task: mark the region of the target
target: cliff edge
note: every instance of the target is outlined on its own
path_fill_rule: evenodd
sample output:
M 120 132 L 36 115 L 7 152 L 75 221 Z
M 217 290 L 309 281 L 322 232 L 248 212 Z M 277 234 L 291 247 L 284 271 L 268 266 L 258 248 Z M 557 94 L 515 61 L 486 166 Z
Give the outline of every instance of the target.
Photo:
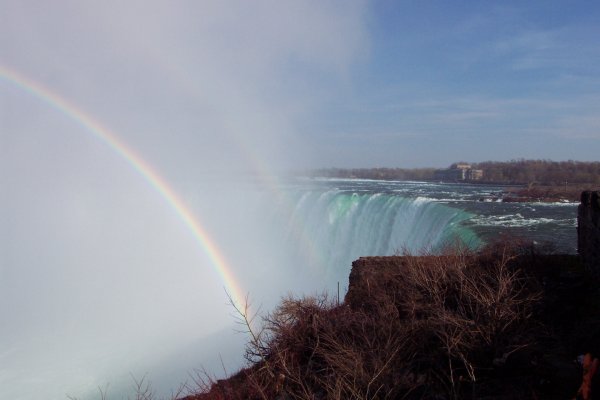
M 600 192 L 596 191 L 584 191 L 581 195 L 581 202 L 578 208 L 578 253 L 581 255 L 584 266 L 596 279 L 600 279 Z
M 533 398 L 556 399 L 573 398 L 582 381 L 582 369 L 575 359 L 586 353 L 600 354 L 600 312 L 597 287 L 582 267 L 578 255 L 539 255 L 527 248 L 497 245 L 475 254 L 457 253 L 435 256 L 363 257 L 353 263 L 348 292 L 340 305 L 325 296 L 283 300 L 279 308 L 266 317 L 262 329 L 252 335 L 248 348 L 249 366 L 229 379 L 211 382 L 204 392 L 187 399 L 345 399 L 350 398 L 381 399 L 529 399 Z
M 534 247 L 507 243 L 496 243 L 477 253 L 458 251 L 441 255 L 378 257 L 363 257 L 353 262 L 347 294 L 341 304 L 324 296 L 284 299 L 276 310 L 265 317 L 263 325 L 256 330 L 248 322 L 249 340 L 246 355 L 249 366 L 226 380 L 206 380 L 199 392 L 186 399 L 384 399 L 561 399 L 578 397 L 587 400 L 599 397 L 598 376 L 591 373 L 594 357 L 600 355 L 600 293 L 598 284 L 600 252 L 600 204 L 598 192 L 583 192 L 578 212 L 579 255 L 538 254 Z

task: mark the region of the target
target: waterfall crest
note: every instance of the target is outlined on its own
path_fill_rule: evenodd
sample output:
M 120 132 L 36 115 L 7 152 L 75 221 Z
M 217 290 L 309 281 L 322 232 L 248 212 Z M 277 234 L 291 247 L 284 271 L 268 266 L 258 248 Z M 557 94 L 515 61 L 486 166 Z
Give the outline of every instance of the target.
M 299 191 L 288 194 L 286 207 L 280 207 L 275 211 L 271 211 L 270 220 L 272 224 L 279 225 L 277 231 L 285 232 L 284 241 L 294 259 L 300 260 L 314 270 L 325 271 L 327 275 L 332 275 L 343 278 L 353 260 L 363 256 L 391 255 L 405 251 L 417 253 L 424 251 L 439 251 L 447 245 L 458 245 L 477 248 L 481 243 L 476 234 L 460 222 L 471 218 L 472 214 L 425 197 L 416 197 L 404 196 L 396 193 L 366 192 L 330 189 L 326 190 Z

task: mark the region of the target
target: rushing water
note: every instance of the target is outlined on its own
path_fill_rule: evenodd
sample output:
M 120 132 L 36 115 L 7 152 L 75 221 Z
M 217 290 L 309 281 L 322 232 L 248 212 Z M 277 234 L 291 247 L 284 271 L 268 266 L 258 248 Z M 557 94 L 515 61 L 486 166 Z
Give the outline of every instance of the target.
M 283 286 L 295 293 L 320 290 L 334 291 L 338 282 L 345 290 L 352 261 L 363 256 L 392 255 L 408 251 L 415 254 L 423 252 L 438 252 L 449 246 L 460 246 L 476 249 L 503 235 L 527 240 L 547 250 L 566 253 L 576 253 L 576 203 L 507 203 L 494 200 L 501 196 L 503 188 L 498 186 L 389 181 L 305 178 L 288 180 L 274 188 L 272 185 L 248 185 L 245 190 L 244 207 L 239 207 L 239 198 L 225 195 L 234 201 L 226 207 L 231 210 L 237 209 L 235 218 L 240 224 L 255 227 L 252 233 L 253 239 L 264 238 L 255 258 L 263 260 L 260 266 L 252 266 L 250 275 L 240 271 L 243 280 L 250 283 L 263 273 L 273 277 L 278 274 L 291 280 Z M 249 261 L 245 258 L 231 261 L 239 265 Z M 261 249 L 267 252 L 261 255 Z
M 185 256 L 187 231 L 175 240 L 167 240 L 178 232 L 178 223 L 167 213 L 159 226 L 172 229 L 157 238 L 156 247 L 137 245 L 135 239 L 128 240 L 126 250 L 115 253 L 115 258 L 94 260 L 82 253 L 81 264 L 69 264 L 75 273 L 57 263 L 50 273 L 16 251 L 13 264 L 4 265 L 4 273 L 13 283 L 3 288 L 0 317 L 9 322 L 0 329 L 0 398 L 58 398 L 67 393 L 82 399 L 98 399 L 97 387 L 110 383 L 110 398 L 132 397 L 130 373 L 139 378 L 147 372 L 159 395 L 166 395 L 195 367 L 205 366 L 210 370 L 219 370 L 219 354 L 231 373 L 240 366 L 244 337 L 234 334 L 228 323 L 230 310 L 223 299 L 222 282 L 211 276 L 210 269 L 198 269 L 207 262 L 192 262 Z M 494 186 L 358 180 L 312 179 L 288 179 L 276 185 L 251 182 L 207 184 L 191 182 L 178 188 L 226 257 L 237 280 L 268 312 L 287 291 L 297 295 L 324 290 L 334 292 L 338 282 L 345 288 L 352 261 L 362 256 L 390 255 L 405 251 L 439 251 L 449 244 L 476 248 L 502 234 L 533 240 L 540 245 L 550 244 L 556 251 L 572 253 L 576 252 L 576 203 L 506 203 L 494 201 L 503 189 Z M 39 284 L 41 292 L 31 293 L 31 273 L 48 278 Z M 31 315 L 20 317 L 13 308 L 26 300 Z M 112 252 L 108 246 L 119 244 L 109 240 L 101 244 L 102 254 Z M 56 230 L 61 242 L 74 239 Z M 148 220 L 140 228 L 151 227 L 152 215 L 143 215 Z M 120 220 L 116 228 L 123 229 L 130 225 Z M 118 258 L 129 254 L 130 258 L 121 265 Z M 51 306 L 53 299 L 60 299 L 59 306 Z M 76 273 L 84 265 L 87 272 Z M 85 277 L 76 281 L 66 277 Z M 156 260 L 165 256 L 163 265 Z
M 309 264 L 317 263 L 320 269 L 342 269 L 346 274 L 352 260 L 366 255 L 389 255 L 408 250 L 417 253 L 423 251 L 438 251 L 446 246 L 458 245 L 477 248 L 502 234 L 525 239 L 559 252 L 576 253 L 576 203 L 507 203 L 495 200 L 501 195 L 502 187 L 497 186 L 363 180 L 303 179 L 289 182 L 282 190 L 288 207 L 279 207 L 271 219 L 275 225 L 285 223 L 278 229 L 284 231 L 291 252 L 297 257 L 303 254 L 310 256 Z

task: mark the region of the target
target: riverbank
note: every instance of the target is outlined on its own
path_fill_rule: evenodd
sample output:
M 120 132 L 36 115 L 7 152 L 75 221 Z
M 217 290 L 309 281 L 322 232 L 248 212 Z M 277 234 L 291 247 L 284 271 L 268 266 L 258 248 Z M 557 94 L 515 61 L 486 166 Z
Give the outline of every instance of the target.
M 304 176 L 317 176 L 334 178 L 425 181 L 439 182 L 486 183 L 504 185 L 529 185 L 534 183 L 538 185 L 561 185 L 565 183 L 580 185 L 590 184 L 597 187 L 600 183 L 600 162 L 533 160 L 520 159 L 503 162 L 499 161 L 490 161 L 473 163 L 461 162 L 455 163 L 446 169 L 424 168 L 354 168 L 350 169 L 338 168 L 325 168 L 300 172 Z
M 186 400 L 239 399 L 320 399 L 377 398 L 432 399 L 446 398 L 469 399 L 556 399 L 573 398 L 582 381 L 582 369 L 576 360 L 585 353 L 600 354 L 600 296 L 597 283 L 589 277 L 578 256 L 537 254 L 529 247 L 498 244 L 476 254 L 455 253 L 436 256 L 366 257 L 353 262 L 348 293 L 341 304 L 324 296 L 296 299 L 284 299 L 278 309 L 266 317 L 260 329 L 248 324 L 249 342 L 247 353 L 249 366 L 228 379 L 216 381 L 207 380 L 201 393 L 188 396 Z
M 515 186 L 506 188 L 503 192 L 502 201 L 507 202 L 579 202 L 582 191 L 600 190 L 600 186 L 589 184 L 579 184 L 577 185 L 551 185 L 529 186 Z

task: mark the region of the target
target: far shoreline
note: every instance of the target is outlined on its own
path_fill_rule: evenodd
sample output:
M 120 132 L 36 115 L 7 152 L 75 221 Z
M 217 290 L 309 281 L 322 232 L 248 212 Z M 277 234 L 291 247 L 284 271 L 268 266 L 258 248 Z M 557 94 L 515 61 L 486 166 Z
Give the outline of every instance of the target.
M 380 182 L 430 183 L 435 184 L 485 186 L 493 186 L 501 188 L 505 188 L 499 196 L 493 196 L 481 200 L 485 200 L 517 203 L 540 202 L 545 203 L 578 203 L 582 192 L 588 190 L 599 190 L 600 186 L 592 184 L 568 184 L 565 189 L 565 185 L 534 185 L 523 183 L 513 183 L 486 181 L 479 180 L 475 181 L 449 181 L 431 180 L 393 179 L 350 177 L 320 176 L 307 176 L 307 178 L 316 179 L 350 181 L 354 180 Z
M 443 169 L 429 168 L 324 168 L 301 171 L 299 175 L 315 178 L 332 179 L 357 179 L 379 181 L 414 182 L 449 184 L 494 186 L 505 189 L 497 197 L 493 196 L 493 201 L 520 202 L 578 202 L 583 191 L 600 190 L 600 162 L 580 161 L 572 161 L 530 160 L 521 159 L 503 162 L 490 161 L 471 163 L 461 161 Z

